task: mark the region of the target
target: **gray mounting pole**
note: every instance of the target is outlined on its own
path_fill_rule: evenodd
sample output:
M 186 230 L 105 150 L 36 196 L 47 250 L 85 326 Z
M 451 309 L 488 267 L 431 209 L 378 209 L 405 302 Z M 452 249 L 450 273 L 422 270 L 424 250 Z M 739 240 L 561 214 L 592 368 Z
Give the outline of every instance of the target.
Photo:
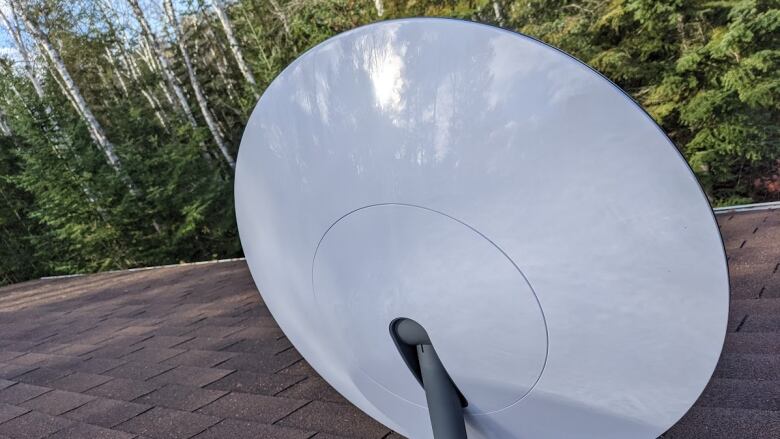
M 433 431 L 435 439 L 467 439 L 462 402 L 457 389 L 440 360 L 424 328 L 412 320 L 408 319 L 401 319 L 396 322 L 393 328 L 398 339 L 409 346 L 415 346 L 419 365 L 422 384 L 425 391 Z

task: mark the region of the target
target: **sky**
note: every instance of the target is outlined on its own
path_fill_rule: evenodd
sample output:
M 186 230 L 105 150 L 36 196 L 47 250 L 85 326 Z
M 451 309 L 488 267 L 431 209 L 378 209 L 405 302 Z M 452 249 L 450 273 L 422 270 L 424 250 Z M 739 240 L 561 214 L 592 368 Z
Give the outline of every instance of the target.
M 140 3 L 155 32 L 159 32 L 162 22 L 162 2 L 159 0 L 140 0 Z M 4 26 L 0 25 L 0 56 L 4 56 L 12 58 L 18 58 L 18 52 L 12 39 Z M 129 14 L 129 8 L 125 0 L 107 0 L 113 8 Z M 174 7 L 179 11 L 185 10 L 189 0 L 173 0 Z M 0 0 L 0 7 L 6 14 L 8 11 L 6 1 Z M 137 26 L 135 20 L 129 19 L 127 24 L 134 27 Z M 98 0 L 89 0 L 89 2 L 100 1 Z
M 13 56 L 16 54 L 16 50 L 13 47 L 14 45 L 4 26 L 0 26 L 0 56 Z M 6 13 L 7 7 L 6 9 L 5 5 L 3 1 L 0 5 L 0 9 L 2 9 L 3 13 Z

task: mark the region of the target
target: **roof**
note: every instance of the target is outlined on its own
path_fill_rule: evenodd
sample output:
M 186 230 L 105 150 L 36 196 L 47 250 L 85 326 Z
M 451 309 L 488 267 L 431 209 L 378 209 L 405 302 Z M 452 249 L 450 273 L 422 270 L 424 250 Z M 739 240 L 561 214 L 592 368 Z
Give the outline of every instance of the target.
M 401 438 L 353 407 L 316 374 L 289 343 L 263 303 L 243 261 L 225 262 L 32 281 L 0 289 L 0 438 L 85 438 L 284 438 Z M 722 214 L 718 217 L 729 260 L 732 285 L 730 319 L 724 352 L 711 382 L 691 411 L 663 437 L 668 438 L 780 438 L 780 210 Z

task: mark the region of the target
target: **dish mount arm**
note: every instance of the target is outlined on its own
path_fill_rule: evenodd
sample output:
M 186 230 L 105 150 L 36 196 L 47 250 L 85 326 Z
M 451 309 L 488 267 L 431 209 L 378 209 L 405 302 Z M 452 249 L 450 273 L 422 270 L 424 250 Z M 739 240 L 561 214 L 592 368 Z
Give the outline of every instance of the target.
M 393 339 L 407 365 L 425 390 L 431 423 L 435 439 L 467 439 L 463 409 L 467 406 L 467 402 L 450 377 L 440 360 L 425 329 L 415 321 L 405 318 L 400 318 L 393 321 L 390 326 L 390 331 Z

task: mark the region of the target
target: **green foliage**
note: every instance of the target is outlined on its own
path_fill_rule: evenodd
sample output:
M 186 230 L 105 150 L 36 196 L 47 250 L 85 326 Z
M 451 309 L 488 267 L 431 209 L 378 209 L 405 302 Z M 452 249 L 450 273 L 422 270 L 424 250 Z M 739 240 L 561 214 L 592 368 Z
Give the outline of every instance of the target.
M 712 200 L 718 205 L 725 200 L 759 201 L 777 200 L 780 194 L 774 185 L 766 183 L 777 172 L 774 160 L 780 156 L 778 99 L 780 88 L 780 10 L 776 1 L 746 0 L 716 2 L 708 1 L 680 1 L 624 0 L 575 2 L 538 0 L 528 3 L 514 3 L 512 9 L 514 27 L 570 52 L 603 73 L 631 94 L 665 130 L 687 158 Z
M 80 117 L 49 70 L 39 68 L 46 98 L 40 100 L 20 67 L 0 58 L 0 109 L 13 134 L 0 137 L 0 283 L 15 282 L 41 275 L 103 270 L 237 256 L 241 254 L 233 212 L 232 172 L 219 154 L 200 114 L 174 41 L 160 29 L 166 53 L 198 119 L 194 127 L 164 92 L 164 80 L 135 28 L 106 15 L 92 2 L 35 0 L 27 12 L 37 19 L 59 51 L 92 112 L 96 115 L 122 160 L 121 174 L 111 168 Z M 384 19 L 423 15 L 459 18 L 494 24 L 531 35 L 575 55 L 618 84 L 644 106 L 686 156 L 715 206 L 780 199 L 780 68 L 780 11 L 776 0 L 673 1 L 633 0 L 384 0 Z M 234 157 L 257 92 L 261 92 L 296 56 L 333 35 L 379 19 L 372 0 L 242 0 L 225 2 L 240 48 L 257 81 L 256 91 L 243 77 L 217 17 L 205 1 L 187 0 L 179 3 L 185 43 L 214 115 Z

